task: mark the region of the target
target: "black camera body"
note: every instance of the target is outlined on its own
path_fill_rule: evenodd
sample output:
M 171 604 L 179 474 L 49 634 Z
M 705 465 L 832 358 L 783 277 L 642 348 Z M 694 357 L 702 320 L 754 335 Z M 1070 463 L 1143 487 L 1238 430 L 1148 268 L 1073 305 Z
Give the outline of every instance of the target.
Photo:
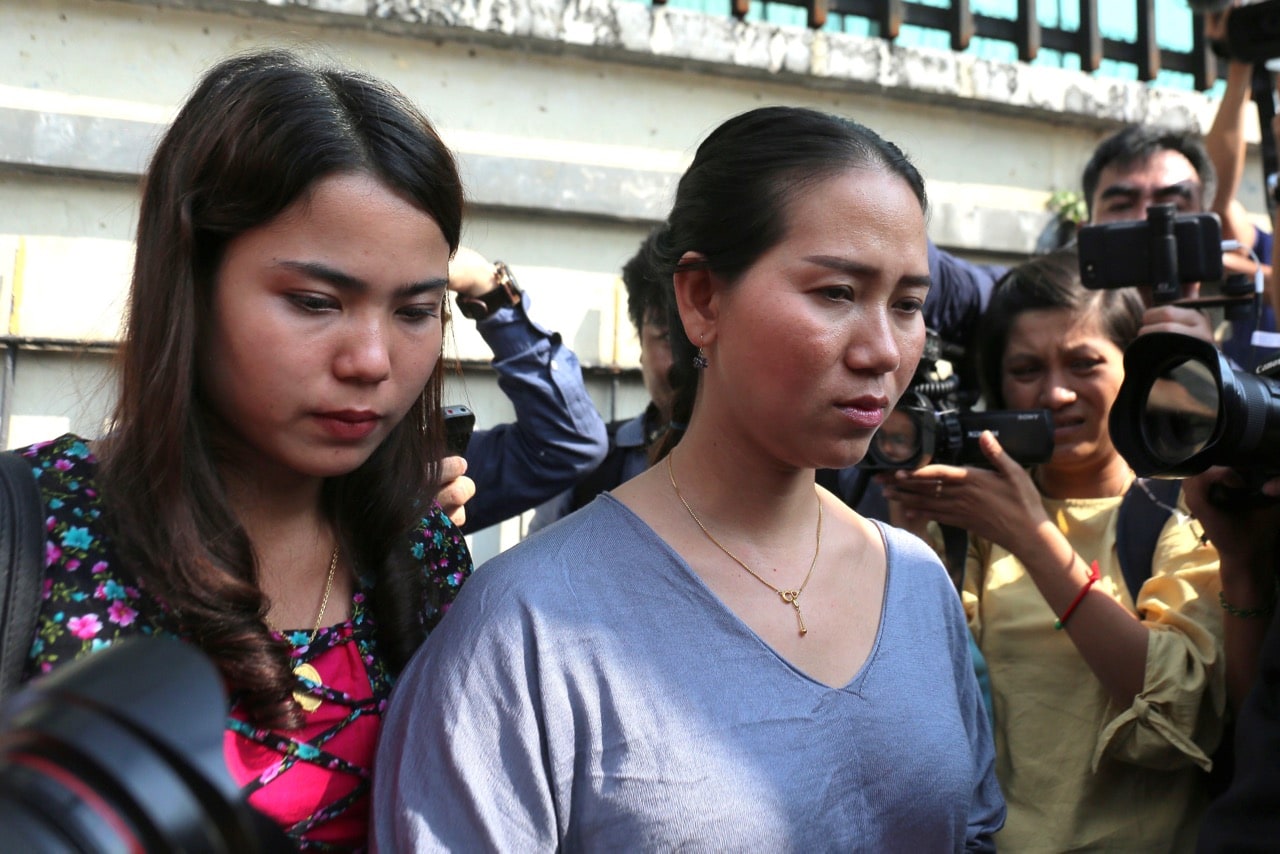
M 941 376 L 938 365 L 944 358 L 963 358 L 962 348 L 945 344 L 933 330 L 929 329 L 923 354 L 912 384 L 873 437 L 860 467 L 870 471 L 913 469 L 933 463 L 991 468 L 977 441 L 983 430 L 992 430 L 1007 453 L 1024 466 L 1047 461 L 1053 453 L 1052 423 L 1049 410 L 1011 411 L 978 411 L 971 408 L 978 393 L 962 388 L 958 375 Z
M 1244 62 L 1263 62 L 1280 56 L 1280 0 L 1266 0 L 1257 3 L 1231 8 L 1226 21 L 1227 39 L 1227 53 L 1234 59 Z
M 1004 452 L 1024 466 L 1047 462 L 1053 454 L 1053 430 L 1050 410 L 965 411 L 936 408 L 916 398 L 911 402 L 898 405 L 873 438 L 861 467 L 874 471 L 917 468 L 934 463 L 950 465 L 993 468 L 977 441 L 984 431 L 990 430 L 1000 442 Z
M 173 638 L 154 636 L 127 639 L 34 680 L 0 708 L 0 850 L 39 854 L 106 854 L 123 851 L 180 851 L 195 854 L 285 854 L 297 850 L 273 821 L 250 806 L 228 771 L 223 752 L 227 699 L 220 675 L 211 661 L 195 647 Z
M 1146 219 L 1086 226 L 1080 229 L 1078 236 L 1078 252 L 1082 284 L 1089 289 L 1106 289 L 1150 285 L 1154 304 L 1170 303 L 1182 296 L 1182 284 L 1221 280 L 1223 275 L 1221 223 L 1215 214 L 1176 214 L 1173 205 L 1153 205 L 1148 210 Z

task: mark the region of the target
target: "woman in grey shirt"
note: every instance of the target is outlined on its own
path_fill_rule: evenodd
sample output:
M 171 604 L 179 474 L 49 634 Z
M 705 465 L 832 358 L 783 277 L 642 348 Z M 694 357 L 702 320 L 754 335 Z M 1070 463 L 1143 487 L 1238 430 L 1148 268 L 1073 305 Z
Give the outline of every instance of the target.
M 675 421 L 651 469 L 485 565 L 476 575 L 397 685 L 384 727 L 375 782 L 374 844 L 382 850 L 985 850 L 1005 809 L 993 774 L 991 737 L 970 663 L 963 612 L 942 566 L 923 542 L 862 518 L 814 483 L 814 469 L 854 465 L 914 374 L 925 332 L 920 310 L 929 290 L 923 180 L 899 149 L 856 123 L 808 110 L 774 107 L 729 119 L 703 142 L 685 176 L 653 258 L 674 284 Z

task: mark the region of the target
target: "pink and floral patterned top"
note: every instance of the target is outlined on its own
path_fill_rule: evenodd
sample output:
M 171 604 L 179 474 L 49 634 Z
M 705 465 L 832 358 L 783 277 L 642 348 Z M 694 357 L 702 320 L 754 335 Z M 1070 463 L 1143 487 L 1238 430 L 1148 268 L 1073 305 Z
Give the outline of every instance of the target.
M 322 701 L 299 730 L 268 730 L 250 725 L 232 696 L 223 751 L 233 778 L 243 787 L 250 803 L 274 819 L 303 851 L 354 851 L 366 846 L 371 768 L 377 736 L 393 679 L 378 651 L 369 599 L 372 588 L 358 579 L 349 621 L 322 629 L 310 644 L 310 631 L 287 632 L 296 663 L 309 663 L 320 673 L 322 685 L 300 680 L 299 689 Z M 167 608 L 117 560 L 101 517 L 109 500 L 100 495 L 95 484 L 97 461 L 85 440 L 70 434 L 17 451 L 30 461 L 46 509 L 46 557 L 42 607 L 24 678 L 31 679 L 132 635 L 181 634 Z M 433 628 L 473 567 L 463 536 L 436 506 L 412 531 L 407 546 L 422 568 L 435 604 L 423 602 L 426 628 Z

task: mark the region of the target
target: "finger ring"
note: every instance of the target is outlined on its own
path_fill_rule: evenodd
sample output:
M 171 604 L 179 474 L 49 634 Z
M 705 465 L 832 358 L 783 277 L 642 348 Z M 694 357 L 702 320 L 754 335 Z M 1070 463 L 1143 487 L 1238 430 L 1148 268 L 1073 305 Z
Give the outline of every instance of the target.
M 937 480 L 935 483 L 935 493 L 934 491 L 935 498 L 940 498 L 942 494 L 943 488 L 943 481 Z

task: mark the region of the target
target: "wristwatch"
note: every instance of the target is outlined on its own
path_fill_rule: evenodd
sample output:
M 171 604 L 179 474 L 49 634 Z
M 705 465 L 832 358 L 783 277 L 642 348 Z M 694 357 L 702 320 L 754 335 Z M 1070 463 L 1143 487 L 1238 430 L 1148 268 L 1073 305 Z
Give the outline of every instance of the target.
M 522 292 L 506 264 L 498 260 L 494 266 L 494 279 L 497 286 L 480 296 L 455 296 L 455 301 L 459 311 L 466 317 L 473 320 L 483 320 L 502 308 L 515 305 L 520 301 Z

